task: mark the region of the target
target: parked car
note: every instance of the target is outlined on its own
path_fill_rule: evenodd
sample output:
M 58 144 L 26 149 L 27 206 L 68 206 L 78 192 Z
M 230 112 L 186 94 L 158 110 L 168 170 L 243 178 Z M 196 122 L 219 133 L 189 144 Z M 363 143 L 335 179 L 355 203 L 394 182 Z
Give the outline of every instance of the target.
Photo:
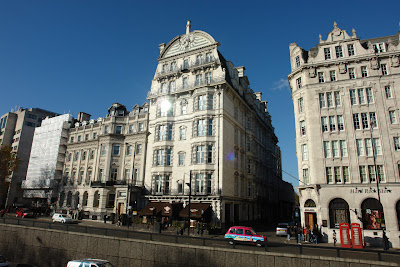
M 80 260 L 73 260 L 68 262 L 67 267 L 115 267 L 110 262 L 106 260 L 96 259 L 84 259 Z
M 288 225 L 290 224 L 286 223 L 279 223 L 276 229 L 276 235 L 279 236 L 287 236 L 288 232 Z
M 71 223 L 73 222 L 72 218 L 68 217 L 66 214 L 56 213 L 52 216 L 52 221 L 54 222 L 67 223 Z
M 0 267 L 9 267 L 10 265 L 2 255 L 0 253 Z
M 25 208 L 18 208 L 16 211 L 16 217 L 23 217 L 21 218 L 30 217 L 30 218 L 34 217 L 34 214 L 32 210 Z
M 266 245 L 267 241 L 267 237 L 262 235 L 258 235 L 251 227 L 239 226 L 234 226 L 229 228 L 225 235 L 225 238 L 228 239 L 230 244 L 232 244 L 235 242 L 242 242 L 246 243 L 255 244 L 258 246 Z

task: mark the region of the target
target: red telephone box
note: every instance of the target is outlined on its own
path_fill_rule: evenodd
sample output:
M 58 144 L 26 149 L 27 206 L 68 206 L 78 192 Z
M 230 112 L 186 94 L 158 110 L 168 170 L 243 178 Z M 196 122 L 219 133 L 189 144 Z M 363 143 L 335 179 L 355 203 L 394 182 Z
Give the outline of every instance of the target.
M 351 226 L 351 232 L 352 242 L 353 248 L 361 249 L 363 248 L 363 244 L 362 235 L 360 224 L 356 223 L 352 223 Z
M 350 233 L 349 224 L 347 223 L 341 223 L 340 226 L 340 231 L 341 243 L 341 247 L 346 248 L 351 248 L 351 244 Z

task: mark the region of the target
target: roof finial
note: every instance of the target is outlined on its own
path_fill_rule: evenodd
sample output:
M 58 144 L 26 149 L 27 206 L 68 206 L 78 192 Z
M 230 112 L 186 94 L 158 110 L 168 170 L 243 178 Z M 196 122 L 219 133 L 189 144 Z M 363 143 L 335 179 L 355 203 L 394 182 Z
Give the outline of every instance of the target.
M 356 31 L 353 27 L 352 30 L 352 37 L 356 37 Z
M 323 42 L 322 41 L 322 37 L 320 33 L 319 35 L 319 43 Z
M 337 28 L 337 24 L 335 20 L 334 22 L 334 28 L 336 29 Z
M 186 30 L 186 34 L 189 34 L 191 29 L 191 21 L 189 20 L 187 21 Z

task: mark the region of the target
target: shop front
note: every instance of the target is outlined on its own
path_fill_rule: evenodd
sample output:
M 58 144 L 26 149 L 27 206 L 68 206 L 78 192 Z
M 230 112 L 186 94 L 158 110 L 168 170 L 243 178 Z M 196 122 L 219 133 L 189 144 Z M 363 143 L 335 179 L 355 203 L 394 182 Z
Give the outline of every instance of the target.
M 351 185 L 327 185 L 312 189 L 306 188 L 300 191 L 301 212 L 304 222 L 303 227 L 309 227 L 317 225 L 321 232 L 323 241 L 333 243 L 334 229 L 339 243 L 340 241 L 339 231 L 340 224 L 344 223 L 349 225 L 356 224 L 360 225 L 364 245 L 369 246 L 382 247 L 384 243 L 384 231 L 389 239 L 390 247 L 396 248 L 400 248 L 400 186 L 389 184 L 382 185 L 380 189 L 380 201 L 379 201 L 376 187 L 358 184 L 357 186 Z

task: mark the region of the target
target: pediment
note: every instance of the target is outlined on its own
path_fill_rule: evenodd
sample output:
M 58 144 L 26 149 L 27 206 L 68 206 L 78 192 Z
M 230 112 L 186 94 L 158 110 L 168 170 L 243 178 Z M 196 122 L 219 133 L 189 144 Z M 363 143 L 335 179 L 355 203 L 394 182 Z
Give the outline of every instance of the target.
M 216 43 L 213 37 L 207 33 L 202 31 L 196 30 L 197 31 L 190 32 L 186 34 L 178 36 L 168 43 L 160 54 L 160 58 L 165 58 L 173 56 L 193 50 L 208 46 Z

